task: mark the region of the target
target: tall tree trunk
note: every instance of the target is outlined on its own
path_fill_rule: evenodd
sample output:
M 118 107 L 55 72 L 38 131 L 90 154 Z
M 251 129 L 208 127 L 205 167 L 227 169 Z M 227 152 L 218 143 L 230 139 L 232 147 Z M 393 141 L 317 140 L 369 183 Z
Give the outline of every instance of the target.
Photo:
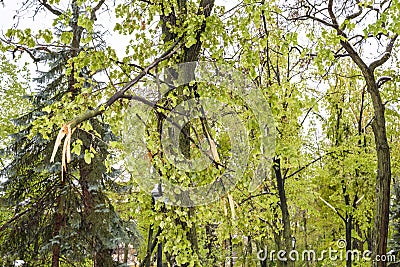
M 187 0 L 178 0 L 178 14 L 173 10 L 167 15 L 163 14 L 161 15 L 163 39 L 164 43 L 166 43 L 176 38 L 176 34 L 170 31 L 170 27 L 166 24 L 170 24 L 176 26 L 177 21 L 185 21 L 187 14 Z M 202 46 L 201 35 L 206 30 L 206 20 L 204 19 L 200 28 L 196 33 L 196 43 L 188 48 L 184 46 L 181 56 L 177 61 L 176 64 L 197 61 L 199 58 Z M 188 230 L 186 223 L 181 222 L 182 228 L 187 230 L 187 238 L 191 244 L 193 253 L 199 254 L 197 231 L 195 222 Z M 190 132 L 190 124 L 188 124 L 183 127 L 183 131 L 185 134 L 184 138 L 180 138 L 180 149 L 186 158 L 190 158 L 190 142 L 189 138 Z M 201 0 L 200 3 L 197 14 L 198 16 L 203 15 L 205 19 L 210 16 L 213 8 L 215 0 Z M 184 75 L 186 76 L 185 81 L 188 78 L 194 78 L 195 64 L 192 68 L 186 68 Z M 183 88 L 177 90 L 176 94 L 180 99 L 181 102 L 185 101 L 189 97 L 183 96 Z M 188 216 L 191 217 L 195 216 L 195 207 L 188 207 Z M 190 92 L 195 94 L 196 86 L 190 86 Z M 167 79 L 173 79 L 178 77 L 167 77 Z M 163 122 L 159 120 L 159 126 Z
M 376 202 L 374 227 L 373 248 L 373 258 L 377 255 L 386 255 L 387 251 L 387 243 L 389 224 L 390 191 L 391 176 L 390 155 L 389 147 L 386 134 L 386 129 L 384 113 L 384 108 L 378 92 L 375 97 L 376 98 L 374 106 L 375 110 L 375 119 L 372 125 L 375 137 L 376 146 L 377 152 L 378 166 L 376 194 Z M 374 262 L 372 266 L 386 266 L 386 262 L 380 262 Z
M 352 265 L 352 261 L 351 254 L 348 254 L 347 256 L 347 252 L 352 250 L 352 235 L 353 221 L 353 217 L 351 216 L 349 216 L 345 219 L 347 219 L 345 223 L 346 239 L 346 267 L 351 267 Z
M 308 246 L 307 231 L 307 211 L 304 211 L 303 214 L 303 219 L 304 235 L 304 250 L 308 250 Z M 306 261 L 306 267 L 309 267 L 310 265 L 310 263 L 307 259 Z
M 146 267 L 150 267 L 151 260 L 152 248 L 153 229 L 153 225 L 151 224 L 149 227 L 148 235 L 148 239 L 147 250 L 145 258 L 143 262 L 143 266 Z
M 123 263 L 127 264 L 128 260 L 129 250 L 129 244 L 127 243 L 125 244 L 124 245 L 124 252 L 123 259 Z
M 162 267 L 163 265 L 162 260 L 163 262 L 162 249 L 162 242 L 158 242 L 157 255 L 157 267 Z
M 294 266 L 294 262 L 289 260 L 288 253 L 292 250 L 292 237 L 290 225 L 290 217 L 288 209 L 287 202 L 284 177 L 282 175 L 280 158 L 276 157 L 274 160 L 274 170 L 276 178 L 280 202 L 280 208 L 282 213 L 283 231 L 283 248 L 279 248 L 286 251 L 286 255 L 284 256 L 288 258 L 287 262 L 282 262 L 282 266 Z
M 63 224 L 64 223 L 63 206 L 62 208 L 63 202 L 63 197 L 61 194 L 57 199 L 57 211 L 55 217 L 55 221 L 53 233 L 53 238 L 59 235 Z M 60 241 L 53 246 L 52 253 L 52 267 L 59 267 L 59 263 L 61 246 Z M 62 182 L 62 186 L 64 186 L 64 182 Z
M 373 70 L 369 68 L 364 74 L 367 84 L 367 88 L 373 103 L 375 117 L 372 124 L 375 140 L 378 165 L 377 171 L 376 188 L 376 200 L 374 226 L 372 242 L 372 246 L 373 250 L 372 257 L 374 260 L 378 256 L 386 255 L 387 251 L 387 244 L 389 224 L 390 192 L 391 174 L 390 151 L 386 132 L 385 109 L 380 95 L 379 88 L 374 76 Z M 386 267 L 386 262 L 373 260 L 372 266 Z
M 89 236 L 93 237 L 92 246 L 93 257 L 94 263 L 94 267 L 109 267 L 114 266 L 114 262 L 112 258 L 112 250 L 105 246 L 97 233 L 102 231 L 102 221 L 97 219 L 98 215 L 96 213 L 96 205 L 105 203 L 101 192 L 90 190 L 93 185 L 98 185 L 99 183 L 98 179 L 101 177 L 101 170 L 96 169 L 102 164 L 104 159 L 96 156 L 93 159 L 91 164 L 86 164 L 83 159 L 79 161 L 79 165 L 80 177 L 79 182 L 82 192 L 82 200 L 84 208 L 83 210 L 82 223 L 84 231 L 90 233 Z M 84 136 L 88 139 L 86 143 L 90 143 L 90 136 Z
M 382 267 L 386 266 L 386 262 L 380 261 L 378 262 L 374 260 L 377 255 L 386 255 L 389 224 L 390 191 L 391 175 L 390 152 L 386 132 L 385 109 L 381 98 L 381 94 L 379 88 L 384 82 L 378 85 L 374 73 L 375 69 L 385 63 L 390 57 L 394 43 L 399 35 L 392 37 L 387 45 L 385 54 L 379 59 L 373 62 L 368 66 L 354 49 L 352 45 L 347 41 L 347 35 L 343 32 L 335 25 L 338 35 L 345 37 L 346 40 L 341 40 L 340 43 L 360 69 L 366 82 L 367 90 L 372 100 L 374 111 L 374 120 L 372 124 L 375 139 L 377 159 L 378 163 L 377 169 L 376 190 L 376 200 L 374 226 L 372 242 L 373 253 L 372 254 L 372 266 L 375 267 L 377 266 Z

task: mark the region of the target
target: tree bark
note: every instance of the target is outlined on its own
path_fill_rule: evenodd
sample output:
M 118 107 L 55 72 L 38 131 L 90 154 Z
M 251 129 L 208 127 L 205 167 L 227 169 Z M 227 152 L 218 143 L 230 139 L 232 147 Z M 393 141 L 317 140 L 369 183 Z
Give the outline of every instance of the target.
M 200 55 L 202 44 L 200 36 L 206 30 L 206 18 L 210 16 L 213 8 L 215 0 L 201 0 L 200 3 L 197 14 L 198 16 L 203 15 L 204 19 L 200 28 L 196 33 L 196 43 L 188 48 L 184 47 L 181 55 L 176 62 L 177 64 L 197 61 Z M 186 19 L 187 13 L 187 0 L 178 0 L 177 5 L 178 10 L 177 14 L 174 9 L 167 15 L 163 14 L 161 16 L 163 37 L 163 42 L 165 43 L 176 39 L 176 34 L 172 33 L 167 25 L 169 23 L 174 26 L 176 26 L 177 21 Z M 197 231 L 195 222 L 188 230 L 187 227 L 187 223 L 177 221 L 182 225 L 182 228 L 187 230 L 187 238 L 191 244 L 193 253 L 199 254 Z M 190 124 L 188 124 L 183 127 L 185 134 L 184 138 L 180 138 L 180 149 L 186 158 L 190 158 L 190 141 L 188 137 L 190 136 Z M 195 64 L 192 68 L 185 68 L 185 72 L 186 78 L 194 78 Z M 183 95 L 183 88 L 178 88 L 175 92 L 182 102 L 188 99 L 189 97 Z M 195 207 L 188 207 L 188 216 L 191 217 L 195 216 Z M 192 94 L 196 90 L 196 86 L 190 86 L 190 90 Z M 168 79 L 175 79 L 178 77 L 168 77 Z M 159 127 L 162 123 L 162 118 L 159 122 Z M 180 17 L 176 17 L 178 13 Z
M 367 65 L 349 41 L 351 38 L 344 32 L 345 28 L 340 25 L 334 11 L 334 0 L 329 0 L 326 9 L 328 13 L 330 21 L 318 18 L 309 14 L 306 17 L 323 24 L 327 27 L 333 28 L 336 32 L 337 36 L 341 38 L 340 43 L 349 56 L 358 67 L 362 73 L 367 86 L 367 90 L 372 100 L 374 112 L 374 119 L 372 126 L 375 140 L 377 160 L 376 193 L 375 213 L 372 243 L 372 266 L 375 267 L 377 266 L 382 267 L 386 266 L 386 262 L 381 261 L 377 262 L 374 260 L 377 255 L 386 255 L 389 224 L 390 190 L 391 176 L 390 153 L 386 131 L 385 110 L 379 89 L 387 80 L 377 82 L 374 71 L 386 62 L 391 56 L 394 45 L 399 34 L 394 34 L 390 39 L 386 46 L 384 54 L 369 65 Z M 351 16 L 345 20 L 352 20 Z M 363 8 L 360 4 L 358 8 Z
M 65 218 L 62 210 L 63 198 L 60 194 L 57 199 L 57 212 L 56 212 L 54 228 L 53 233 L 53 238 L 59 235 Z M 61 245 L 60 243 L 56 243 L 53 247 L 52 252 L 52 267 L 59 267 L 59 261 L 60 257 Z M 64 183 L 65 182 L 61 183 L 64 184 Z
M 347 251 L 351 251 L 352 249 L 352 235 L 353 221 L 353 217 L 348 215 L 347 220 L 345 223 L 346 239 L 346 254 L 347 254 Z M 351 267 L 352 265 L 352 261 L 351 254 L 347 255 L 346 255 L 346 267 Z
M 287 202 L 285 187 L 285 181 L 281 171 L 281 165 L 280 158 L 275 157 L 274 160 L 274 170 L 276 178 L 280 202 L 280 208 L 282 213 L 283 231 L 283 248 L 279 248 L 286 251 L 286 256 L 288 259 L 286 262 L 281 262 L 283 266 L 294 266 L 294 262 L 289 260 L 288 255 L 292 248 L 292 237 L 290 225 L 290 217 L 288 209 Z
M 369 95 L 371 96 L 374 110 L 374 119 L 372 125 L 375 141 L 378 166 L 377 167 L 376 190 L 376 200 L 374 225 L 372 250 L 372 267 L 382 267 L 386 266 L 386 262 L 380 261 L 375 261 L 376 256 L 386 255 L 389 224 L 390 191 L 391 175 L 390 152 L 386 132 L 385 109 L 381 96 L 374 72 L 377 67 L 385 63 L 390 55 L 394 42 L 397 38 L 397 34 L 391 40 L 387 47 L 385 55 L 380 59 L 372 63 L 368 67 L 365 63 L 347 40 L 341 40 L 341 45 L 349 54 L 352 59 L 360 69 L 364 77 Z M 341 30 L 337 29 L 337 34 L 347 38 L 347 36 Z

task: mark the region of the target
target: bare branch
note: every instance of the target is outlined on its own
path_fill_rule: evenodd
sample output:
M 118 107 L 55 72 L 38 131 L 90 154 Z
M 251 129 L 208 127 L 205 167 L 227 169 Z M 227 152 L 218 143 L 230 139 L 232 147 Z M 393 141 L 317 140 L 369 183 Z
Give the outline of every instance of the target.
M 268 191 L 264 191 L 264 192 L 254 195 L 251 195 L 245 199 L 240 202 L 239 205 L 241 205 L 250 200 L 254 198 L 255 198 L 266 195 L 272 195 L 272 193 Z
M 395 42 L 398 37 L 398 34 L 395 34 L 390 40 L 386 48 L 385 52 L 381 58 L 375 61 L 370 64 L 369 68 L 373 71 L 378 67 L 379 67 L 385 63 L 390 58 Z
M 319 195 L 319 199 L 323 202 L 330 208 L 345 222 L 347 221 L 339 211 L 332 205 L 320 196 Z
M 335 29 L 338 29 L 339 25 L 337 21 L 336 17 L 333 11 L 333 0 L 329 0 L 328 5 L 328 12 L 333 24 Z
M 378 88 L 382 87 L 385 83 L 391 81 L 392 79 L 391 77 L 383 76 L 385 77 L 380 77 L 377 82 L 377 86 Z
M 113 61 L 118 64 L 122 65 L 131 66 L 129 67 L 134 67 L 142 71 L 145 69 L 139 65 L 132 63 L 127 63 L 117 60 L 110 59 Z M 174 85 L 167 82 L 163 80 L 160 80 L 158 76 L 158 78 L 161 83 L 166 85 L 171 89 L 175 89 L 176 87 Z M 150 76 L 156 79 L 157 79 L 157 76 L 149 73 Z
M 101 7 L 105 2 L 105 0 L 101 0 L 92 10 L 91 15 L 91 20 L 94 21 L 98 18 L 96 18 L 96 13 Z
M 55 15 L 58 16 L 62 15 L 62 12 L 54 8 L 49 4 L 48 5 L 47 0 L 39 0 L 39 3 L 49 11 Z
M 324 157 L 329 155 L 333 153 L 334 152 L 329 152 L 315 159 L 309 163 L 303 166 L 297 170 L 287 176 L 284 177 L 284 179 L 287 179 L 297 174 L 302 171 L 316 162 L 320 160 Z
M 314 16 L 308 14 L 306 15 L 292 18 L 288 18 L 284 16 L 283 16 L 285 19 L 293 21 L 300 20 L 304 20 L 311 19 L 325 25 L 326 26 L 330 27 L 335 28 L 335 25 L 328 22 L 324 20 Z
M 356 3 L 358 7 L 358 11 L 354 12 L 356 13 L 351 14 L 348 16 L 347 16 L 345 20 L 351 20 L 361 15 L 363 10 L 360 4 L 360 0 L 356 0 Z
M 33 61 L 33 63 L 36 63 L 40 61 L 40 58 L 36 57 L 32 51 L 25 47 L 21 46 L 16 46 L 14 50 L 12 51 L 13 57 L 14 59 L 16 51 L 26 52 L 30 57 Z

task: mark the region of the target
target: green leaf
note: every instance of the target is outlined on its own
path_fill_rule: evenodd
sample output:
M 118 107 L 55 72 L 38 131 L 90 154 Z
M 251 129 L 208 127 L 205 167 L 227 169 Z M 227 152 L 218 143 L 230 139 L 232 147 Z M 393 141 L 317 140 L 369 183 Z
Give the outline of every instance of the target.
M 94 154 L 90 152 L 88 151 L 90 150 L 85 150 L 84 160 L 87 164 L 91 164 L 92 158 L 94 158 Z

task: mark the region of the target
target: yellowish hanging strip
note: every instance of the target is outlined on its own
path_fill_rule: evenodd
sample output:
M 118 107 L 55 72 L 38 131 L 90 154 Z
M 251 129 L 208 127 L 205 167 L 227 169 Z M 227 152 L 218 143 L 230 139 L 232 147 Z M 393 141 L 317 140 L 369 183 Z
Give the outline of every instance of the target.
M 62 153 L 62 159 L 61 180 L 64 181 L 64 176 L 63 178 L 64 173 L 67 169 L 67 164 L 71 162 L 71 148 L 70 150 L 72 134 L 75 130 L 76 129 L 75 127 L 72 131 L 71 129 L 71 125 L 69 124 L 64 124 L 60 130 L 55 143 L 50 161 L 51 163 L 54 162 L 56 154 L 60 145 L 61 145 L 63 138 L 65 137 Z

